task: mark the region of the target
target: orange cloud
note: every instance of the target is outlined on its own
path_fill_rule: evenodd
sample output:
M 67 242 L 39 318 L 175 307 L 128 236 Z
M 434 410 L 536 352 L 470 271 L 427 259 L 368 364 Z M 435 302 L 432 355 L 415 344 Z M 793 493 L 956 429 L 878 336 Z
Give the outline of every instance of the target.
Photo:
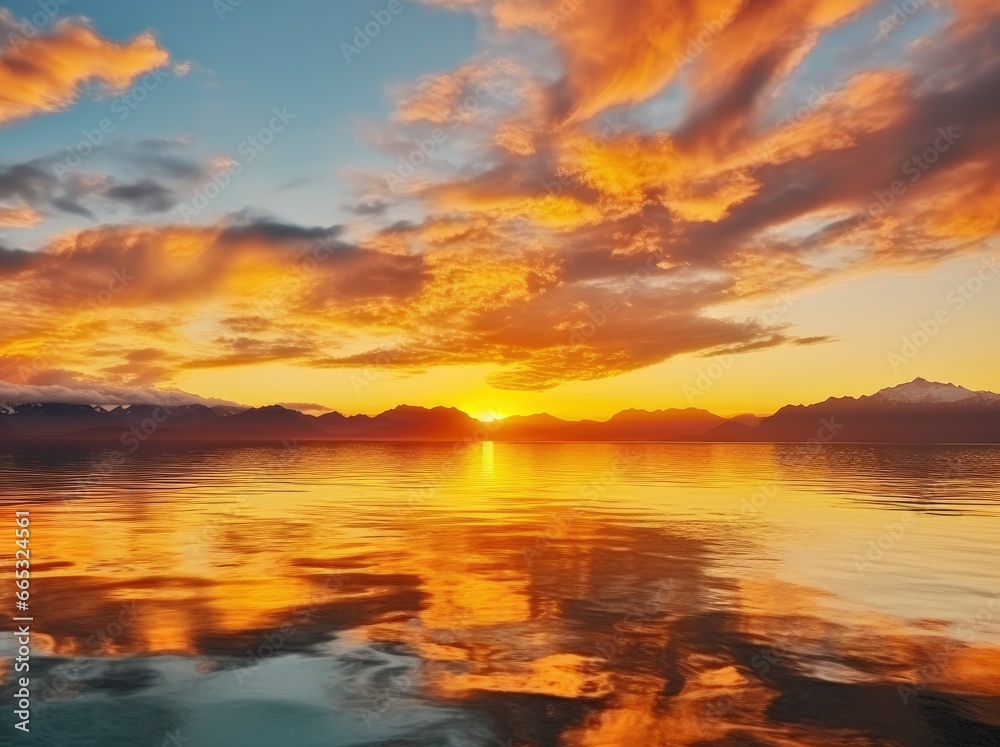
M 639 3 L 484 0 L 444 4 L 456 9 L 475 9 L 506 34 L 530 30 L 548 38 L 562 57 L 561 78 L 539 67 L 523 79 L 523 108 L 485 122 L 466 121 L 470 157 L 452 173 L 424 171 L 398 201 L 427 209 L 425 226 L 406 235 L 417 248 L 446 226 L 451 253 L 425 257 L 443 298 L 458 297 L 469 310 L 445 330 L 420 315 L 424 344 L 393 358 L 400 365 L 432 365 L 436 362 L 486 360 L 504 364 L 492 383 L 507 388 L 543 388 L 568 381 L 617 375 L 686 352 L 753 349 L 801 341 L 782 327 L 766 329 L 725 316 L 727 302 L 796 288 L 887 267 L 924 267 L 977 250 L 973 239 L 996 234 L 1000 221 L 993 180 L 1000 158 L 990 134 L 1000 122 L 996 108 L 983 103 L 996 86 L 995 10 L 976 27 L 964 12 L 938 30 L 935 50 L 881 69 L 849 67 L 796 101 L 788 90 L 825 32 L 858 19 L 871 0 L 780 0 L 774 3 Z M 525 257 L 543 257 L 554 270 L 529 293 L 510 293 L 499 307 L 478 302 L 471 255 L 481 252 L 500 258 L 520 279 Z M 643 103 L 665 89 L 677 102 L 673 126 L 666 127 L 646 109 L 623 109 L 596 122 L 593 116 L 611 107 Z M 434 79 L 448 94 L 433 121 L 448 121 L 464 67 Z M 970 60 L 968 49 L 983 50 L 977 63 Z M 490 272 L 507 282 L 503 269 Z
M 561 55 L 562 70 L 524 63 L 513 69 L 477 59 L 396 92 L 397 112 L 382 141 L 387 150 L 410 147 L 433 127 L 449 125 L 448 156 L 416 168 L 402 190 L 391 194 L 377 174 L 363 180 L 356 241 L 346 242 L 342 230 L 247 220 L 213 226 L 127 226 L 72 233 L 52 241 L 41 254 L 0 247 L 0 307 L 12 338 L 0 354 L 52 358 L 52 367 L 82 370 L 128 384 L 169 382 L 182 371 L 282 361 L 319 368 L 370 366 L 373 351 L 387 351 L 387 364 L 407 373 L 451 364 L 493 364 L 492 385 L 508 389 L 539 389 L 626 373 L 679 356 L 749 351 L 828 338 L 732 313 L 740 299 L 793 291 L 833 278 L 891 267 L 920 268 L 975 251 L 976 241 L 1000 231 L 997 191 L 999 109 L 994 104 L 1000 59 L 994 40 L 998 13 L 976 25 L 963 13 L 940 29 L 934 47 L 889 67 L 843 69 L 805 103 L 790 92 L 822 34 L 865 9 L 867 0 L 780 0 L 774 3 L 624 3 L 594 0 L 574 10 L 573 2 L 484 1 L 448 4 L 481 10 L 504 32 L 521 32 L 529 53 L 544 35 Z M 122 270 L 136 277 L 104 304 L 109 277 Z M 501 83 L 488 98 L 475 93 L 489 79 Z M 647 101 L 666 86 L 670 107 Z M 147 359 L 128 358 L 132 350 L 163 351 Z M 7 187 L 8 200 L 24 199 L 19 188 Z M 593 121 L 607 107 L 622 108 Z M 390 222 L 397 209 L 407 220 Z
M 713 0 L 695 3 L 647 0 L 625 3 L 609 0 L 484 0 L 483 5 L 502 32 L 529 28 L 551 38 L 565 63 L 564 114 L 568 122 L 582 122 L 611 107 L 640 103 L 660 92 L 680 74 L 692 71 L 696 89 L 717 93 L 719 81 L 728 81 L 737 86 L 751 83 L 748 76 L 759 76 L 761 82 L 790 72 L 808 54 L 819 35 L 873 2 L 869 0 L 782 0 L 766 3 L 751 3 L 746 0 Z M 444 0 L 426 0 L 457 9 L 475 5 Z
M 22 206 L 10 207 L 0 205 L 0 227 L 19 228 L 25 228 L 33 226 L 41 222 L 42 218 L 34 209 L 29 206 Z
M 684 49 L 698 42 L 699 35 L 717 35 L 731 23 L 744 4 L 744 0 L 713 0 L 695 3 L 665 3 L 658 0 L 640 0 L 624 3 L 613 0 L 495 0 L 490 8 L 496 22 L 502 30 L 530 28 L 551 36 L 565 60 L 567 89 L 571 102 L 567 114 L 570 121 L 583 121 L 612 106 L 641 102 L 661 90 L 683 65 Z
M 72 105 L 84 83 L 97 82 L 112 92 L 126 89 L 136 77 L 166 65 L 170 57 L 149 34 L 143 34 L 124 44 L 107 41 L 89 27 L 77 21 L 63 21 L 56 24 L 53 34 L 15 41 L 0 49 L 0 125 L 37 114 L 58 111 Z

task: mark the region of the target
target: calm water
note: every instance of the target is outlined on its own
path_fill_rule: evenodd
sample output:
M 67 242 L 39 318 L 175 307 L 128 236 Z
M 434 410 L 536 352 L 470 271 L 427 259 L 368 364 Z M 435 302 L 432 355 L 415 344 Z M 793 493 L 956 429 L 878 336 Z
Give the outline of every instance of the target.
M 485 444 L 464 447 L 424 444 L 334 444 L 264 447 L 147 446 L 105 474 L 102 451 L 64 446 L 2 452 L 1 521 L 12 526 L 14 509 L 31 510 L 34 711 L 30 738 L 12 730 L 11 634 L 2 634 L 0 744 L 207 747 L 629 745 L 1000 745 L 1000 448 L 801 447 L 778 445 Z M 10 562 L 5 556 L 4 597 L 12 606 Z

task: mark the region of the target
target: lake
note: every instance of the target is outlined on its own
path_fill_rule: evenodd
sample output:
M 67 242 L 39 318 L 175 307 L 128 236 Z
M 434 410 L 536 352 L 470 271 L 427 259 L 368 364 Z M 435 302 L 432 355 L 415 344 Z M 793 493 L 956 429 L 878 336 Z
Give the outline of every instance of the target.
M 1 732 L 4 744 L 221 747 L 369 745 L 483 747 L 657 745 L 1000 745 L 1000 448 L 687 444 L 337 443 L 262 446 L 146 445 L 122 463 L 110 464 L 99 445 L 9 446 L 0 456 L 2 520 L 14 528 L 14 510 L 31 511 L 32 708 L 30 737 L 12 730 L 14 634 L 4 614 Z M 12 573 L 4 573 L 5 599 L 12 600 Z M 11 567 L 15 546 L 8 541 L 3 563 Z

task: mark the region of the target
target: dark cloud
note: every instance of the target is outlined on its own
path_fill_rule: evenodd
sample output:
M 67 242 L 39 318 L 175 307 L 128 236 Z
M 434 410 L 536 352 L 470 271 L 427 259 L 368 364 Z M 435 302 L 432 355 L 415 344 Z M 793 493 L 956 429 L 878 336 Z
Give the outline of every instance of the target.
M 20 249 L 14 249 L 5 247 L 0 244 L 0 275 L 18 272 L 30 266 L 39 256 L 37 253 Z
M 178 197 L 173 191 L 149 179 L 134 183 L 110 187 L 102 194 L 106 198 L 132 206 L 138 213 L 147 213 L 164 212 L 174 207 L 178 202 Z
M 189 151 L 191 143 L 186 140 L 158 140 L 122 141 L 106 146 L 97 146 L 75 169 L 68 166 L 66 152 L 17 164 L 0 164 L 0 205 L 6 202 L 25 205 L 43 213 L 60 213 L 96 220 L 101 214 L 122 209 L 137 215 L 166 212 L 178 204 L 180 194 L 186 193 L 209 178 L 210 164 L 194 158 Z
M 325 405 L 303 402 L 283 402 L 277 404 L 282 407 L 301 412 L 328 412 L 333 409 Z
M 208 175 L 209 170 L 204 163 L 192 159 L 185 151 L 191 144 L 191 140 L 162 138 L 133 141 L 127 140 L 118 141 L 108 148 L 109 156 L 130 165 L 151 178 L 159 177 L 174 181 L 193 184 L 203 181 Z
M 249 316 L 245 317 L 230 317 L 221 319 L 219 323 L 235 333 L 244 334 L 256 333 L 264 331 L 272 327 L 273 323 L 269 319 L 259 316 Z
M 295 242 L 325 242 L 343 251 L 351 248 L 345 244 L 334 244 L 337 237 L 342 234 L 343 228 L 339 226 L 323 227 L 304 227 L 263 219 L 226 226 L 217 238 L 220 244 L 230 244 L 249 241 L 257 241 L 273 243 L 277 245 Z
M 319 181 L 320 177 L 316 176 L 304 177 L 292 180 L 281 185 L 275 188 L 275 191 L 288 191 L 300 188 L 301 187 Z
M 368 216 L 376 216 L 384 214 L 392 205 L 386 200 L 371 200 L 373 201 L 362 202 L 350 207 L 350 210 L 357 215 Z
M 823 336 L 815 336 L 796 338 L 792 340 L 792 344 L 803 346 L 838 341 L 837 337 L 825 335 Z
M 182 362 L 178 367 L 182 369 L 203 369 L 222 368 L 246 365 L 251 365 L 263 362 L 292 361 L 305 360 L 316 352 L 315 347 L 307 344 L 260 341 L 255 341 L 253 345 L 247 345 L 238 350 L 210 357 L 190 359 Z
M 159 360 L 163 358 L 167 355 L 165 350 L 154 348 L 143 348 L 145 349 L 134 350 L 127 353 L 125 357 L 132 362 L 146 362 Z

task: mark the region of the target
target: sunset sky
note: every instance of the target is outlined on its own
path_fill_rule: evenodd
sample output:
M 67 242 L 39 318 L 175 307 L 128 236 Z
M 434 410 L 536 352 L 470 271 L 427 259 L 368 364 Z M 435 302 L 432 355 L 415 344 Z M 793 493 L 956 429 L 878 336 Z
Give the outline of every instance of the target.
M 701 407 L 726 415 L 873 391 L 921 376 L 977 389 L 1000 390 L 1000 5 L 994 0 L 701 0 L 407 0 L 275 3 L 186 0 L 165 4 L 32 0 L 0 8 L 0 399 L 154 401 L 163 391 L 182 390 L 192 400 L 375 413 L 402 404 L 456 406 L 476 416 L 548 412 L 566 418 L 605 418 L 625 408 Z

